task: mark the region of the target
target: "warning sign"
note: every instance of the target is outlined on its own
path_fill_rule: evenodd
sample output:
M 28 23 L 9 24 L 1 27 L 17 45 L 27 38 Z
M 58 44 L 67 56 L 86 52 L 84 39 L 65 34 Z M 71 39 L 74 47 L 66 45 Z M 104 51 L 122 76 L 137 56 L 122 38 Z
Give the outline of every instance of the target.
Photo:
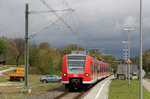
M 131 60 L 129 59 L 128 58 L 127 63 L 131 63 Z

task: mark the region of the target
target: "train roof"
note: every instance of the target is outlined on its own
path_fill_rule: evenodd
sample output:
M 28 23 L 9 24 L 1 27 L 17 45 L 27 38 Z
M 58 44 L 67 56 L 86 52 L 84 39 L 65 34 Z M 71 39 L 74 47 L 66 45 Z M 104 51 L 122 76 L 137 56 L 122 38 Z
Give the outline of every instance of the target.
M 68 56 L 86 56 L 86 51 L 72 51 L 72 53 L 67 55 Z
M 71 54 L 66 55 L 69 56 L 87 56 L 96 61 L 104 64 L 109 64 L 101 60 L 95 59 L 97 58 L 92 57 L 85 52 L 87 51 L 72 51 Z

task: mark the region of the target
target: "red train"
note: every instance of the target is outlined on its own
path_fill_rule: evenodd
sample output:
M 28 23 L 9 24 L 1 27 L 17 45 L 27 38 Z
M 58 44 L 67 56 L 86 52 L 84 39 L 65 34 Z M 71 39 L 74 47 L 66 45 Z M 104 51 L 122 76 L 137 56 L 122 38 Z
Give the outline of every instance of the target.
M 70 89 L 68 90 L 73 90 L 83 88 L 81 89 L 85 88 L 85 89 L 90 87 L 91 85 L 95 83 L 99 80 L 108 76 L 109 76 L 109 68 L 110 68 L 109 64 L 103 62 L 93 58 L 86 54 L 86 52 L 82 51 L 72 51 L 72 54 L 66 55 L 65 55 L 63 59 L 62 70 L 62 84 L 65 84 L 65 87 L 68 88 Z

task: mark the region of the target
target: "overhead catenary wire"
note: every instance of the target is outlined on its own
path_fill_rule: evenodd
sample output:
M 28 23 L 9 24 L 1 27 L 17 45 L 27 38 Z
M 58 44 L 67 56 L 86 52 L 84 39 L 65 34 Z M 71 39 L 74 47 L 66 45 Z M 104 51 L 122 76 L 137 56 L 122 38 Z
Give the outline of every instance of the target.
M 86 30 L 85 26 L 78 16 L 75 11 L 73 13 L 79 23 L 84 29 L 85 30 Z M 62 0 L 62 1 L 68 8 L 69 10 L 71 8 L 70 4 L 65 0 Z M 88 31 L 84 32 L 89 35 L 90 35 L 91 42 L 92 40 L 93 42 L 93 38 L 92 33 L 91 35 Z M 89 45 L 89 41 L 84 39 L 83 37 L 82 40 L 88 45 Z M 81 39 L 81 36 L 80 37 Z
M 29 40 L 30 39 L 34 37 L 44 30 L 46 29 L 51 25 L 59 21 L 59 19 L 60 21 L 62 17 L 63 18 L 73 12 L 68 11 L 70 12 L 67 12 L 60 17 L 60 18 L 50 22 L 48 24 L 38 31 L 33 33 L 33 34 L 29 36 Z
M 37 32 L 33 32 L 33 34 L 29 36 L 29 38 L 33 38 L 34 37 L 44 30 L 48 28 L 49 26 L 54 24 L 59 21 L 60 21 L 66 26 L 67 26 L 68 29 L 72 31 L 71 32 L 76 36 L 74 37 L 76 41 L 77 41 L 79 46 L 80 46 L 80 44 L 81 40 L 85 42 L 86 45 L 89 45 L 88 41 L 81 37 L 78 32 L 76 32 L 71 28 L 72 27 L 68 25 L 66 21 L 65 23 L 64 17 L 68 15 L 73 12 L 74 13 L 75 13 L 75 10 L 71 8 L 70 4 L 65 0 L 62 0 L 64 5 L 68 8 L 67 9 L 59 10 L 53 10 L 53 8 L 44 0 L 39 0 L 49 9 L 46 11 L 29 11 L 29 14 L 36 14 L 40 15 L 42 13 L 47 13 L 47 12 L 56 16 L 58 19 L 55 20 L 50 22 L 38 31 Z M 55 12 L 59 12 L 57 11 L 68 11 L 66 13 L 61 16 L 60 16 Z M 73 14 L 75 15 L 78 21 L 81 25 L 82 26 L 83 26 L 82 23 L 77 16 L 78 15 Z
M 29 11 L 29 14 L 38 14 L 43 13 L 54 12 L 67 11 L 73 11 L 73 9 L 65 9 L 63 10 L 59 10 L 47 11 Z
M 44 0 L 39 0 L 51 11 L 52 11 L 53 14 L 60 19 L 62 19 L 60 21 L 65 25 L 66 25 L 67 28 L 70 29 L 70 30 L 73 34 L 77 36 L 77 40 L 79 41 L 80 39 L 78 33 L 75 32 L 64 20 L 65 19 L 63 19 L 55 12 L 54 12 L 52 7 Z
M 73 11 L 74 15 L 78 21 L 84 29 L 84 31 L 85 29 L 86 31 L 85 26 L 80 20 L 75 11 L 74 12 Z M 68 8 L 69 10 L 71 8 L 70 4 L 65 0 L 62 0 L 62 1 Z M 85 42 L 86 45 L 89 45 L 89 41 L 86 40 L 80 36 L 81 40 L 84 42 Z M 85 31 L 85 33 L 86 33 L 86 32 Z M 88 34 L 89 34 L 89 33 L 88 32 Z

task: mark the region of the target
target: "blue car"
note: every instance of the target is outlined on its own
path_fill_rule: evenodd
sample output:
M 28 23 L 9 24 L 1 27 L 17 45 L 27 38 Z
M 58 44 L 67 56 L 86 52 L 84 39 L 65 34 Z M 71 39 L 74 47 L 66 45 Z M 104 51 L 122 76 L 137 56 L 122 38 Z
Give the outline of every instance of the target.
M 61 82 L 61 80 L 62 78 L 55 75 L 48 75 L 41 77 L 40 80 L 42 82 L 48 83 L 49 82 Z

